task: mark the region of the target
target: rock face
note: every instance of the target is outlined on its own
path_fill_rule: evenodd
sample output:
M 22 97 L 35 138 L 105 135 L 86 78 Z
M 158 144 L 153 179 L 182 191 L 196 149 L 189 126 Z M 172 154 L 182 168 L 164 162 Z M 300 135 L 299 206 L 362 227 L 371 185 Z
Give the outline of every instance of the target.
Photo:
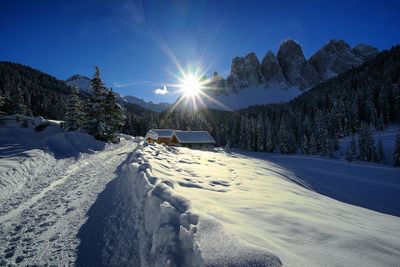
M 374 57 L 379 53 L 379 50 L 376 48 L 369 45 L 363 44 L 358 44 L 353 48 L 353 52 L 356 56 L 360 57 L 363 61 L 365 61 Z
M 290 85 L 300 87 L 301 89 L 305 89 L 317 84 L 320 82 L 320 78 L 317 72 L 312 65 L 311 66 L 304 56 L 301 46 L 293 40 L 287 40 L 281 44 L 277 55 L 279 63 L 282 69 L 283 73 Z
M 269 50 L 262 61 L 261 66 L 261 71 L 268 86 L 269 85 L 277 85 L 280 87 L 284 87 L 284 88 L 288 86 L 288 82 L 283 74 L 282 69 L 277 59 L 274 54 L 271 50 Z
M 237 57 L 233 59 L 231 66 L 231 71 L 226 81 L 221 77 L 211 79 L 211 85 L 218 89 L 215 93 L 229 93 L 229 89 L 238 89 L 252 86 L 265 85 L 265 87 L 280 88 L 297 87 L 304 90 L 316 85 L 321 82 L 331 78 L 347 70 L 360 65 L 367 60 L 376 56 L 380 51 L 370 45 L 360 44 L 352 48 L 348 44 L 342 40 L 331 40 L 307 60 L 304 55 L 301 46 L 293 40 L 286 40 L 280 46 L 276 57 L 272 51 L 268 51 L 261 63 L 261 65 L 255 53 L 251 53 L 244 57 Z
M 229 86 L 235 89 L 238 88 L 242 88 L 257 85 L 265 82 L 264 78 L 261 72 L 261 66 L 257 57 L 255 53 L 251 53 L 243 57 L 237 57 L 233 59 L 231 66 L 231 70 L 230 74 L 227 78 L 228 87 Z
M 335 76 L 349 69 L 360 65 L 368 59 L 374 57 L 379 51 L 375 48 L 365 45 L 358 45 L 352 49 L 347 43 L 342 40 L 331 40 L 322 48 L 313 55 L 309 60 L 311 65 L 313 65 L 323 80 L 326 80 Z

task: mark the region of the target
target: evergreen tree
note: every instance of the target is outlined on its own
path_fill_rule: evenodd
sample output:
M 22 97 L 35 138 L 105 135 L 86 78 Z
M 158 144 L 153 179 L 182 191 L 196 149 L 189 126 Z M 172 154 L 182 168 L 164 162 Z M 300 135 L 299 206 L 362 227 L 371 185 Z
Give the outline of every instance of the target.
M 306 134 L 304 134 L 302 140 L 301 145 L 301 149 L 303 154 L 309 154 L 310 152 L 309 146 L 309 142 Z
M 309 143 L 309 153 L 313 155 L 316 154 L 317 150 L 317 146 L 314 135 L 312 132 L 311 135 Z
M 257 126 L 256 124 L 257 130 L 257 151 L 266 151 L 266 135 L 265 137 L 266 132 L 265 128 L 265 124 L 263 120 L 261 115 L 259 115 L 257 119 Z
M 5 103 L 5 97 L 1 95 L 0 96 L 0 111 Z
M 69 98 L 67 103 L 65 116 L 64 117 L 65 122 L 64 124 L 64 128 L 68 131 L 73 131 L 79 129 L 84 123 L 85 115 L 83 111 L 82 101 L 78 95 L 79 90 L 76 86 L 72 88 L 72 93 Z
M 114 142 L 118 141 L 117 133 L 121 130 L 125 123 L 126 117 L 124 114 L 124 109 L 117 103 L 117 99 L 115 95 L 112 91 L 113 90 L 109 90 L 107 94 L 106 101 L 106 105 L 105 109 L 106 115 L 105 121 L 106 125 L 107 140 L 110 141 Z
M 98 67 L 95 67 L 95 73 L 91 81 L 92 97 L 89 102 L 85 126 L 86 131 L 91 134 L 97 139 L 105 141 L 111 141 L 113 142 L 117 141 L 117 132 L 123 127 L 126 118 L 124 114 L 124 111 L 118 103 L 114 93 L 106 88 L 100 77 L 100 71 Z
M 279 135 L 280 151 L 283 155 L 284 154 L 294 153 L 296 149 L 294 145 L 293 147 L 293 141 L 292 136 L 289 131 L 289 129 L 285 120 L 283 120 L 280 126 L 279 131 Z
M 95 73 L 91 81 L 92 98 L 89 100 L 85 126 L 86 131 L 97 139 L 107 141 L 108 136 L 107 132 L 106 119 L 106 104 L 107 90 L 102 81 L 100 77 L 100 70 L 96 65 L 95 69 Z
M 393 166 L 398 167 L 400 167 L 400 132 L 398 132 L 396 136 L 394 152 L 393 153 Z
M 30 112 L 28 108 L 25 104 L 23 93 L 19 86 L 18 86 L 17 90 L 11 99 L 12 113 L 22 115 L 30 115 Z
M 385 161 L 385 157 L 383 143 L 381 139 L 379 139 L 378 144 L 376 159 L 377 164 L 378 163 L 382 163 L 382 165 Z
M 357 156 L 357 152 L 356 143 L 353 135 L 350 143 L 347 149 L 346 154 L 346 160 L 350 162 L 354 161 L 355 160 Z
M 362 123 L 359 136 L 359 152 L 360 152 L 359 156 L 360 160 L 367 161 L 374 161 L 376 156 L 376 150 L 374 145 L 374 141 L 372 136 L 370 128 L 366 123 Z
M 274 152 L 276 144 L 275 143 L 273 139 L 272 133 L 271 124 L 267 124 L 266 126 L 265 141 L 265 151 L 270 152 Z

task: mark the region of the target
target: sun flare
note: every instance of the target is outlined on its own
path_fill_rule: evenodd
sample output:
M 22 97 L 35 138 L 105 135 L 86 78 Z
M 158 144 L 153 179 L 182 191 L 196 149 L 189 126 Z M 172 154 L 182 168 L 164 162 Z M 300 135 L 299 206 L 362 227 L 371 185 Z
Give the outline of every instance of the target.
M 188 74 L 183 76 L 185 77 L 182 80 L 181 88 L 184 96 L 187 97 L 197 97 L 200 93 L 202 88 L 202 84 L 199 77 L 191 73 Z

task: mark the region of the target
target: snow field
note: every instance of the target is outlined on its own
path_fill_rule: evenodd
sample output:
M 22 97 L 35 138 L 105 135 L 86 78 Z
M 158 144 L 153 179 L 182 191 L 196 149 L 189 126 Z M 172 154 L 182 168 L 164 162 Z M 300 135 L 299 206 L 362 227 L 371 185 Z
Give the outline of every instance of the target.
M 198 215 L 197 231 L 194 238 L 205 264 L 212 266 L 225 266 L 230 264 L 234 266 L 249 265 L 265 266 L 282 264 L 292 266 L 396 266 L 400 258 L 400 218 L 376 212 L 363 208 L 346 204 L 317 193 L 297 176 L 295 170 L 276 163 L 232 153 L 192 150 L 185 148 L 169 147 L 155 144 L 140 147 L 145 163 L 151 165 L 151 173 L 157 178 L 150 178 L 167 184 L 176 195 L 190 200 L 189 211 Z M 252 261 L 242 262 L 247 256 L 255 261 L 260 254 L 257 262 Z M 238 258 L 236 253 L 243 253 Z M 340 169 L 340 164 L 335 167 Z

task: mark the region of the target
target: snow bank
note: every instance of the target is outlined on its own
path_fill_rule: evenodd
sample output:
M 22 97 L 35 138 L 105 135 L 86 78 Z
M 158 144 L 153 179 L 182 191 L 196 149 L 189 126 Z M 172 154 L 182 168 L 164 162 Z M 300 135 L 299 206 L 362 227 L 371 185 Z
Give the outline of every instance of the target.
M 44 167 L 51 164 L 55 160 L 52 156 L 38 149 L 33 149 L 25 152 L 23 156 L 5 159 L 2 158 L 0 161 L 0 199 L 1 199 L 14 192 L 22 188 L 25 183 L 30 181 L 32 177 L 34 177 L 36 172 L 37 172 Z
M 78 158 L 84 153 L 91 153 L 105 149 L 105 143 L 94 139 L 93 137 L 87 134 L 79 132 L 66 132 L 58 126 L 57 122 L 50 122 L 40 117 L 33 118 L 24 116 L 10 115 L 1 118 L 2 123 L 0 126 L 0 199 L 7 197 L 20 189 L 28 182 L 32 182 L 36 177 L 40 178 L 40 172 L 47 167 L 54 167 L 57 163 L 57 159 L 74 158 Z M 34 129 L 38 124 L 40 125 L 45 122 L 48 126 L 43 130 L 38 132 Z M 24 121 L 29 121 L 23 128 Z M 37 181 L 39 184 L 43 181 Z
M 141 266 L 281 266 L 279 258 L 264 249 L 243 242 L 226 233 L 221 225 L 210 217 L 200 217 L 192 211 L 190 202 L 175 191 L 173 183 L 167 179 L 160 179 L 152 174 L 152 168 L 143 152 L 144 148 L 156 151 L 156 146 L 142 142 L 134 153 L 128 158 L 127 162 L 122 168 L 122 179 L 119 183 L 124 183 L 124 194 L 133 195 L 131 206 L 134 207 L 136 220 L 134 230 L 137 234 L 137 242 Z M 122 264 L 117 258 L 121 258 L 114 255 L 115 261 L 108 259 L 104 262 L 112 264 Z
M 109 266 L 250 266 L 282 266 L 279 258 L 262 248 L 247 243 L 234 237 L 226 232 L 220 223 L 210 217 L 204 216 L 200 217 L 192 211 L 192 207 L 189 200 L 176 192 L 172 180 L 158 178 L 153 173 L 144 149 L 157 153 L 158 147 L 152 144 L 141 142 L 136 151 L 130 155 L 118 171 L 119 176 L 109 184 L 97 201 L 97 206 L 89 215 L 89 222 L 82 231 L 81 236 L 82 244 L 77 262 L 78 267 L 90 264 L 99 264 Z M 106 222 L 100 228 L 95 230 L 96 234 L 89 238 L 86 232 L 93 232 L 93 228 L 98 228 L 102 222 Z M 104 217 L 98 217 L 100 213 L 105 213 Z

